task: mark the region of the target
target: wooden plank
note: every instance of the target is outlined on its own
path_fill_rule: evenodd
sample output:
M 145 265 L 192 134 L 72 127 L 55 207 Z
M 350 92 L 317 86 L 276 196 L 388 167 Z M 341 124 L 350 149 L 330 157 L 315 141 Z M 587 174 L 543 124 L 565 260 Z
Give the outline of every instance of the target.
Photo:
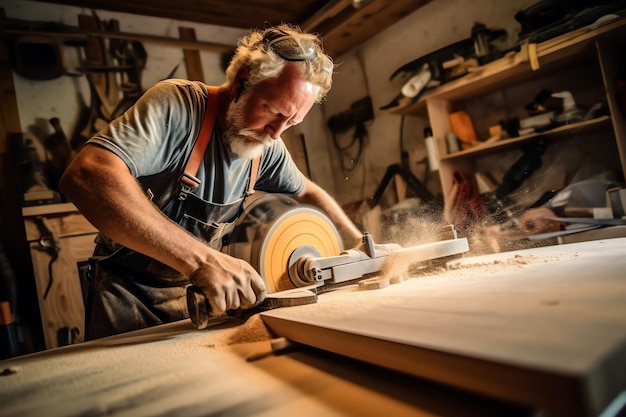
M 9 133 L 17 133 L 22 131 L 21 127 L 13 78 L 13 73 L 8 65 L 3 65 L 0 69 L 0 154 L 4 154 L 7 149 L 6 139 Z M 9 51 L 7 50 L 8 42 L 4 40 L 0 43 L 0 60 L 7 63 L 9 59 Z M 0 18 L 4 18 L 4 9 L 0 8 Z M 4 174 L 3 169 L 0 174 Z M 0 180 L 4 179 L 0 176 Z
M 383 30 L 433 0 L 396 0 L 392 1 L 382 0 L 374 0 L 359 9 L 354 8 L 350 5 L 338 13 L 316 25 L 308 28 L 309 31 L 316 31 L 322 33 L 325 51 L 333 57 L 337 57 Z
M 52 204 L 32 206 L 22 207 L 22 215 L 26 217 L 29 216 L 36 216 L 44 214 L 54 214 L 79 212 L 76 206 L 72 203 L 60 203 L 56 204 Z
M 616 84 L 620 77 L 617 72 L 623 69 L 626 62 L 623 53 L 619 52 L 620 46 L 606 42 L 598 42 L 597 45 L 599 59 L 607 101 L 613 123 L 613 127 L 621 163 L 622 169 L 622 173 L 626 178 L 626 116 L 623 111 L 624 107 L 622 96 L 621 100 L 617 91 Z
M 518 410 L 506 404 L 375 367 L 356 363 L 318 350 L 305 348 L 273 355 L 270 349 L 269 335 L 258 317 L 254 317 L 244 325 L 237 326 L 232 323 L 197 332 L 189 320 L 182 321 L 5 361 L 2 367 L 18 371 L 0 379 L 0 401 L 3 415 L 62 417 L 73 415 L 145 416 L 172 415 L 183 417 L 203 416 L 258 417 L 265 416 L 382 417 L 491 417 L 521 415 Z
M 87 234 L 94 235 L 98 230 L 79 213 L 68 213 L 63 215 L 49 215 L 38 220 L 31 218 L 25 218 L 25 225 L 26 235 L 28 241 L 36 241 L 43 236 L 48 236 L 51 231 L 58 238 Z M 45 222 L 46 230 L 42 230 L 39 224 L 41 221 Z
M 102 115 L 106 120 L 110 120 L 118 100 L 119 89 L 116 74 L 110 73 L 88 72 L 87 75 L 94 87 L 95 91 L 98 95 L 100 103 L 98 114 Z M 108 54 L 105 48 L 104 39 L 95 37 L 88 37 L 87 44 L 84 49 L 85 55 L 85 66 L 89 68 L 89 65 L 100 66 L 108 66 L 107 58 Z M 78 17 L 79 27 L 83 29 L 96 30 L 100 30 L 100 23 L 97 17 L 93 16 L 80 14 Z
M 153 16 L 184 21 L 198 22 L 204 25 L 210 24 L 215 25 L 248 29 L 252 27 L 264 27 L 266 23 L 273 25 L 284 22 L 291 23 L 299 23 L 329 0 L 300 0 L 296 1 L 272 0 L 238 0 L 234 2 L 219 0 L 180 0 L 174 3 L 169 0 L 135 1 L 113 0 L 89 0 L 90 8 L 130 13 L 147 16 Z M 66 4 L 85 8 L 85 0 L 44 0 L 45 2 Z
M 316 11 L 316 13 L 314 14 L 301 24 L 302 29 L 306 31 L 311 31 L 326 20 L 334 17 L 346 8 L 351 7 L 353 3 L 352 0 L 334 0 L 336 1 L 331 1 Z
M 459 268 L 442 274 L 412 279 L 377 291 L 366 292 L 349 289 L 321 295 L 317 304 L 262 313 L 262 319 L 275 334 L 309 345 L 396 370 L 549 412 L 573 416 L 598 415 L 626 386 L 626 281 L 623 272 L 626 267 L 626 239 L 622 238 L 497 254 L 464 259 Z
M 183 51 L 185 64 L 187 72 L 187 79 L 204 82 L 204 73 L 199 50 L 186 48 Z M 188 41 L 196 41 L 196 33 L 194 28 L 184 27 L 179 27 L 179 35 L 181 39 Z
M 186 41 L 174 38 L 125 32 L 119 32 L 115 33 L 98 30 L 79 30 L 68 32 L 54 32 L 38 30 L 23 30 L 7 29 L 2 32 L 9 34 L 41 36 L 49 37 L 54 39 L 71 40 L 84 40 L 89 37 L 111 39 L 132 40 L 147 43 L 151 43 L 167 47 L 196 49 L 221 53 L 226 52 L 232 52 L 234 45 L 216 43 L 200 41 Z
M 394 175 L 394 182 L 395 190 L 397 198 L 397 202 L 403 202 L 406 198 L 407 183 L 404 180 L 400 175 Z
M 59 346 L 59 330 L 66 329 L 70 332 L 75 332 L 75 342 L 80 342 L 84 340 L 84 303 L 79 278 L 77 262 L 86 260 L 92 255 L 94 246 L 94 234 L 59 239 L 58 245 L 60 249 L 57 260 L 52 263 L 52 281 L 50 285 L 50 275 L 48 267 L 51 259 L 50 254 L 40 246 L 38 242 L 31 243 L 31 254 L 46 347 L 50 349 Z M 45 291 L 50 286 L 50 291 L 44 299 Z

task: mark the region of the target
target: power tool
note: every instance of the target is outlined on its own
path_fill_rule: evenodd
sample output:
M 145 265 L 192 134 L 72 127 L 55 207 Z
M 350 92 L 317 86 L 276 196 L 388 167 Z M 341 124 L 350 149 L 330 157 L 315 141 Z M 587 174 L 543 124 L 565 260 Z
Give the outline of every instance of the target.
M 469 251 L 467 238 L 459 238 L 452 226 L 442 228 L 441 240 L 405 248 L 395 243 L 376 244 L 368 233 L 363 234 L 362 242 L 358 248 L 343 250 L 341 239 L 334 225 L 323 212 L 314 207 L 300 204 L 288 196 L 277 194 L 264 194 L 249 203 L 221 251 L 249 262 L 259 273 L 266 283 L 269 295 L 261 304 L 245 311 L 230 311 L 224 316 L 215 317 L 206 298 L 199 288 L 192 286 L 187 287 L 187 302 L 191 319 L 199 330 L 212 324 L 222 322 L 229 316 L 245 318 L 258 312 L 274 308 L 313 303 L 317 301 L 317 294 L 378 275 L 391 276 L 406 274 L 410 266 L 416 263 L 456 256 Z

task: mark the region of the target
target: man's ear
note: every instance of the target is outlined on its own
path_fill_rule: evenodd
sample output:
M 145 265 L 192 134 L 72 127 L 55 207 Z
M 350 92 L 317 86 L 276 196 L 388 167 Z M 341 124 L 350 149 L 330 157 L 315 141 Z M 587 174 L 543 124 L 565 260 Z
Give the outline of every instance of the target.
M 236 79 L 243 78 L 248 78 L 250 72 L 249 68 L 245 65 L 242 65 L 237 72 Z
M 238 71 L 235 80 L 235 84 L 234 86 L 236 91 L 234 100 L 235 104 L 239 99 L 245 87 L 248 78 L 249 72 L 248 66 L 243 65 Z

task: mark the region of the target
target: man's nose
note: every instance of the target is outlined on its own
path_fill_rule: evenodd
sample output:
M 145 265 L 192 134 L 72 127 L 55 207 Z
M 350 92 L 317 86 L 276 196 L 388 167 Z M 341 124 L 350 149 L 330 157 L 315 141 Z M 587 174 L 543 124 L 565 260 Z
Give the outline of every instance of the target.
M 279 139 L 281 134 L 288 128 L 287 121 L 276 121 L 267 125 L 265 131 L 269 134 L 272 139 Z

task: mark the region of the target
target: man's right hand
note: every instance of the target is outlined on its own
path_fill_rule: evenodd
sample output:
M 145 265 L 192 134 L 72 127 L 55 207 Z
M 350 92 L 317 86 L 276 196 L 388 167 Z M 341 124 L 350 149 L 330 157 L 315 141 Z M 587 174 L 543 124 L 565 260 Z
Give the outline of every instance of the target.
M 192 273 L 189 278 L 191 283 L 200 288 L 207 298 L 211 307 L 211 315 L 218 316 L 224 314 L 227 310 L 248 309 L 257 305 L 263 301 L 268 294 L 264 280 L 250 264 L 240 259 L 218 252 L 211 261 L 203 264 Z

